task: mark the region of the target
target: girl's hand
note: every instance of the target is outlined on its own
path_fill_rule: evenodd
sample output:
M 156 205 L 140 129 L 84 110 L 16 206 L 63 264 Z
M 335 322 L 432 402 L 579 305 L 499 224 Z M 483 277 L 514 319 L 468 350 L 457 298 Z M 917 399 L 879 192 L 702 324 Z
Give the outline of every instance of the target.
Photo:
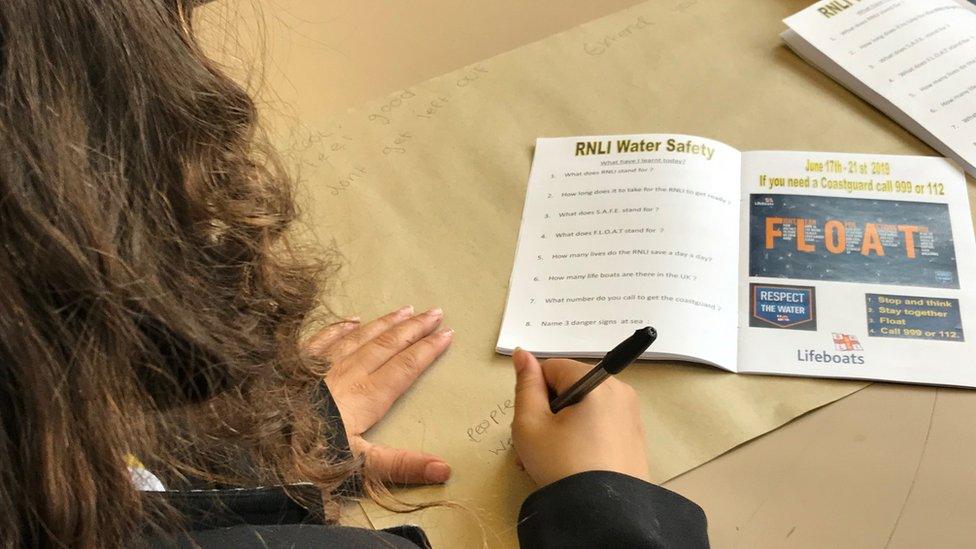
M 645 480 L 650 478 L 644 431 L 636 394 L 630 386 L 614 378 L 606 380 L 577 403 L 554 414 L 549 409 L 549 388 L 561 394 L 593 367 L 573 360 L 559 359 L 547 360 L 540 364 L 533 355 L 523 350 L 517 350 L 513 357 L 516 372 L 515 407 L 512 429 L 515 449 L 525 470 L 538 486 L 543 486 L 580 472 L 598 470 L 619 472 Z
M 406 307 L 363 325 L 356 319 L 334 324 L 320 331 L 309 340 L 306 348 L 310 354 L 329 360 L 330 367 L 325 380 L 342 417 L 351 449 L 355 454 L 364 456 L 367 473 L 392 483 L 443 483 L 450 477 L 451 469 L 442 459 L 436 456 L 411 450 L 391 448 L 373 444 L 363 438 L 364 434 L 385 415 L 391 406 L 451 343 L 454 332 L 450 329 L 438 329 L 444 315 L 439 308 L 415 316 L 412 307 Z

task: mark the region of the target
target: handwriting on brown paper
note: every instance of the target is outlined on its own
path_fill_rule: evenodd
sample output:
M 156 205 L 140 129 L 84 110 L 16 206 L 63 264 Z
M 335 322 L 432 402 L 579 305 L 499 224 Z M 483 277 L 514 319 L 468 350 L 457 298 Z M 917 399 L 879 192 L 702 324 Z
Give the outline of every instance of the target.
M 511 422 L 511 415 L 514 410 L 514 404 L 511 399 L 507 399 L 501 403 L 496 404 L 483 418 L 468 428 L 466 432 L 469 440 L 475 443 L 482 443 L 489 435 L 493 435 L 499 426 L 507 431 Z
M 594 41 L 588 41 L 583 43 L 583 49 L 587 54 L 595 56 L 602 55 L 620 42 L 632 37 L 640 31 L 651 27 L 654 24 L 648 21 L 642 15 L 619 31 L 614 33 L 607 34 Z

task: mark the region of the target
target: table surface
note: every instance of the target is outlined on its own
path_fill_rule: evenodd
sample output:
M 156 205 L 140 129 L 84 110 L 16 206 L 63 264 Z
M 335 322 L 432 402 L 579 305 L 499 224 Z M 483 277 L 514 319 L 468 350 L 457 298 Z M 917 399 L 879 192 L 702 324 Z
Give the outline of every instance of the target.
M 963 390 L 877 384 L 799 419 L 665 484 L 696 501 L 706 510 L 713 547 L 949 547 L 976 546 L 976 466 L 976 433 L 970 420 L 976 413 L 976 393 Z M 394 3 L 377 0 L 323 0 L 329 5 L 331 37 L 309 37 L 309 43 L 321 51 L 322 90 L 335 112 L 639 3 L 635 0 L 536 0 L 532 2 L 505 0 L 483 3 L 442 0 L 404 0 Z M 289 15 L 269 0 L 264 14 L 288 20 Z

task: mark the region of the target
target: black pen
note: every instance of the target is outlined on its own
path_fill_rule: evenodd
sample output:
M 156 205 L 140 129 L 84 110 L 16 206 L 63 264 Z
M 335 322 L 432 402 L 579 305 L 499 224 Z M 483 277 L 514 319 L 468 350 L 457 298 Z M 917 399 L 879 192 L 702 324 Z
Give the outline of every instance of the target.
M 601 361 L 563 394 L 555 396 L 550 402 L 551 413 L 556 413 L 566 407 L 577 403 L 586 395 L 611 375 L 618 373 L 640 357 L 656 339 L 657 335 L 656 330 L 652 327 L 645 327 L 638 330 L 632 335 L 608 352 Z

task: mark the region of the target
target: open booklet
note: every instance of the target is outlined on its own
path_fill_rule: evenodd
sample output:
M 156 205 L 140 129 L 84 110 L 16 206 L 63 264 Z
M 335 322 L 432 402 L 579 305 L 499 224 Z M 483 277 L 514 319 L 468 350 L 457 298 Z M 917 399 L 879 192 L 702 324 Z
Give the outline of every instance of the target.
M 970 174 L 976 176 L 976 0 L 824 0 L 785 20 L 790 29 L 782 34 L 783 40 L 803 58 L 870 103 L 943 154 L 961 163 Z
M 598 357 L 640 326 L 653 325 L 660 336 L 644 358 L 693 360 L 737 372 L 870 379 L 976 387 L 976 244 L 962 171 L 944 158 L 809 152 L 742 152 L 714 140 L 684 135 L 654 134 L 538 139 L 529 181 L 507 304 L 496 350 L 507 355 L 518 346 L 544 356 Z

